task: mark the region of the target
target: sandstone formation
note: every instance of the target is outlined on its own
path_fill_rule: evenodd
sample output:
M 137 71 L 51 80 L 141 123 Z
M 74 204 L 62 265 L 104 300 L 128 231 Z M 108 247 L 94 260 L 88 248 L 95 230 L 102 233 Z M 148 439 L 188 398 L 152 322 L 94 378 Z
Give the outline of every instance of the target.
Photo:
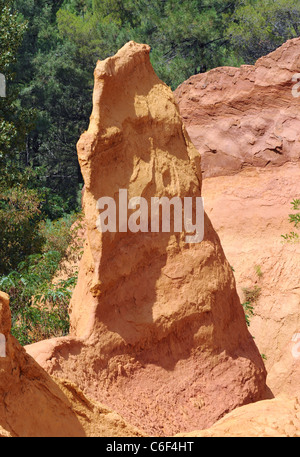
M 144 197 L 149 204 L 151 197 L 201 197 L 201 176 L 200 157 L 184 127 L 171 90 L 158 79 L 150 64 L 148 46 L 129 42 L 116 55 L 96 64 L 93 109 L 88 130 L 81 137 L 77 146 L 79 160 L 85 183 L 85 190 L 83 198 L 87 236 L 77 284 L 70 306 L 71 329 L 70 336 L 37 343 L 26 348 L 50 374 L 70 380 L 90 396 L 118 412 L 133 425 L 138 425 L 148 435 L 170 435 L 210 426 L 227 412 L 241 405 L 264 398 L 266 371 L 259 352 L 247 327 L 231 267 L 225 256 L 219 238 L 206 214 L 204 220 L 204 239 L 198 243 L 186 243 L 186 233 L 139 231 L 100 232 L 95 225 L 100 212 L 96 207 L 99 198 L 107 196 L 118 203 L 121 189 L 127 189 L 128 197 Z
M 237 408 L 218 421 L 210 428 L 185 434 L 179 434 L 176 436 L 197 437 L 300 437 L 300 405 L 298 399 L 283 395 L 277 398 L 257 402 Z
M 89 400 L 85 397 L 78 387 L 68 381 L 60 380 L 54 381 L 23 348 L 10 333 L 11 321 L 8 296 L 0 291 L 0 332 L 6 339 L 0 341 L 2 352 L 0 359 L 0 437 L 73 437 L 96 436 L 142 436 L 141 432 L 128 424 L 118 415 L 107 408 Z
M 136 438 L 145 436 L 143 432 L 125 421 L 120 415 L 99 403 L 86 397 L 76 384 L 70 382 L 70 381 L 57 378 L 54 377 L 53 379 L 70 403 L 72 410 L 76 415 L 84 431 L 84 436 L 89 437 L 127 437 Z
M 190 78 L 174 92 L 188 133 L 202 157 L 203 190 L 206 209 L 219 236 L 227 258 L 234 269 L 240 301 L 245 301 L 244 288 L 260 287 L 260 295 L 254 307 L 254 314 L 251 318 L 250 330 L 260 351 L 264 356 L 268 373 L 267 384 L 275 396 L 284 391 L 291 395 L 300 395 L 299 386 L 300 362 L 294 355 L 299 345 L 300 330 L 299 313 L 300 298 L 299 285 L 300 257 L 299 244 L 283 243 L 282 235 L 290 232 L 294 228 L 288 221 L 288 216 L 291 212 L 290 202 L 295 198 L 299 198 L 300 167 L 299 128 L 299 61 L 300 37 L 289 41 L 275 51 L 257 61 L 255 65 L 236 68 L 222 67 Z
M 290 202 L 299 195 L 300 163 L 287 163 L 281 167 L 267 168 L 248 168 L 233 176 L 221 176 L 204 179 L 202 190 L 205 201 L 205 208 L 213 224 L 219 235 L 227 258 L 233 268 L 241 303 L 246 301 L 243 289 L 253 290 L 256 286 L 261 290 L 254 307 L 249 329 L 261 354 L 265 356 L 265 365 L 268 373 L 267 384 L 275 396 L 283 392 L 292 396 L 300 396 L 299 382 L 300 370 L 300 359 L 295 357 L 298 341 L 293 341 L 300 330 L 299 310 L 300 306 L 299 274 L 300 268 L 300 243 L 286 243 L 281 235 L 288 233 L 294 228 L 289 222 L 288 215 L 292 212 Z
M 191 77 L 176 89 L 175 94 L 181 114 L 189 135 L 202 157 L 202 172 L 204 177 L 233 174 L 246 167 L 270 167 L 279 166 L 287 162 L 298 162 L 300 156 L 299 139 L 300 126 L 299 109 L 300 103 L 297 83 L 300 79 L 300 37 L 287 42 L 269 55 L 259 58 L 255 65 L 243 65 L 239 68 L 222 67 Z

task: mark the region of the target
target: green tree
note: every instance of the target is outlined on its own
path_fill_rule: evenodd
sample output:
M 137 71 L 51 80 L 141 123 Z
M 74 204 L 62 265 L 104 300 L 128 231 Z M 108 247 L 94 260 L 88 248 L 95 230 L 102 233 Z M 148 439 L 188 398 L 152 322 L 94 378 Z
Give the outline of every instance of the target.
M 55 219 L 78 207 L 78 195 L 79 187 L 78 180 L 81 180 L 76 150 L 76 143 L 81 133 L 86 127 L 90 113 L 92 85 L 92 73 L 85 79 L 86 72 L 84 63 L 78 61 L 77 48 L 70 40 L 65 43 L 58 30 L 57 25 L 56 14 L 63 1 L 25 0 L 15 0 L 21 17 L 27 21 L 28 25 L 19 54 L 18 63 L 16 69 L 18 84 L 20 89 L 19 102 L 24 109 L 33 109 L 35 113 L 34 125 L 27 136 L 26 147 L 22 156 L 24 166 L 32 166 L 36 172 L 36 179 L 33 184 L 43 195 L 43 210 L 47 215 Z
M 29 344 L 47 338 L 68 334 L 69 324 L 68 304 L 77 280 L 77 271 L 69 272 L 67 279 L 55 279 L 54 275 L 60 267 L 63 259 L 71 260 L 73 256 L 80 257 L 82 248 L 79 234 L 80 224 L 73 225 L 75 220 L 78 221 L 78 214 L 72 214 L 54 222 L 48 220 L 41 224 L 39 231 L 43 241 L 40 253 L 31 254 L 19 263 L 16 269 L 0 276 L 0 289 L 8 293 L 10 297 L 10 305 L 12 316 L 12 334 L 18 339 L 21 344 Z
M 281 45 L 289 39 L 300 36 L 300 4 L 298 0 L 266 0 L 262 2 L 257 0 L 239 1 L 240 4 L 232 16 L 227 31 L 234 49 L 237 54 L 242 57 L 245 63 L 249 64 L 253 64 L 258 58 L 271 52 Z
M 18 49 L 21 44 L 26 25 L 12 8 L 12 0 L 0 0 L 0 72 L 5 75 L 7 86 L 6 97 L 0 99 L 0 225 L 1 229 L 0 246 L 0 274 L 7 272 L 14 267 L 29 254 L 35 251 L 38 247 L 38 238 L 34 230 L 39 216 L 39 199 L 35 191 L 26 188 L 26 183 L 29 178 L 29 174 L 21 169 L 21 156 L 25 146 L 26 135 L 30 124 L 29 120 L 30 112 L 23 109 L 20 105 L 18 97 L 19 93 L 15 78 L 15 69 Z
M 195 0 L 188 2 L 179 2 L 169 1 L 165 3 L 163 15 L 157 20 L 158 28 L 154 30 L 152 39 L 154 52 L 153 64 L 157 66 L 159 74 L 173 89 L 190 76 L 224 64 L 226 59 L 230 59 L 230 52 L 227 45 L 228 40 L 225 34 L 226 23 L 224 19 L 225 15 L 229 15 L 233 12 L 235 2 L 225 1 L 199 1 Z
M 0 185 L 4 185 L 7 180 L 11 180 L 9 166 L 16 162 L 16 158 L 24 146 L 26 133 L 26 113 L 20 109 L 18 98 L 18 91 L 15 82 L 14 66 L 16 62 L 17 52 L 22 40 L 26 24 L 19 21 L 17 13 L 12 8 L 12 0 L 0 0 L 0 72 L 5 76 L 6 84 L 6 97 L 0 99 Z
M 228 47 L 228 37 L 225 32 L 227 27 L 228 18 L 234 11 L 237 1 L 223 0 L 192 0 L 188 2 L 179 0 L 156 0 L 149 2 L 145 0 L 134 1 L 130 0 L 94 0 L 90 9 L 84 14 L 80 14 L 81 32 L 83 32 L 83 22 L 95 34 L 92 48 L 98 49 L 98 58 L 102 59 L 113 53 L 127 41 L 132 39 L 136 41 L 148 43 L 152 47 L 151 59 L 154 67 L 159 76 L 174 89 L 182 82 L 193 74 L 213 68 L 226 62 L 236 63 L 236 59 Z M 70 24 L 76 12 L 68 10 L 64 4 L 64 16 L 60 11 L 59 23 Z M 76 27 L 76 35 L 73 27 L 73 37 L 79 44 L 82 34 Z M 65 35 L 72 36 L 71 25 L 67 32 L 67 25 L 64 29 Z
M 0 274 L 6 274 L 14 268 L 29 255 L 39 251 L 42 240 L 38 233 L 38 226 L 40 219 L 40 201 L 37 194 L 34 190 L 27 189 L 22 186 L 13 186 L 15 187 L 0 190 L 0 224 L 1 228 L 0 249 Z

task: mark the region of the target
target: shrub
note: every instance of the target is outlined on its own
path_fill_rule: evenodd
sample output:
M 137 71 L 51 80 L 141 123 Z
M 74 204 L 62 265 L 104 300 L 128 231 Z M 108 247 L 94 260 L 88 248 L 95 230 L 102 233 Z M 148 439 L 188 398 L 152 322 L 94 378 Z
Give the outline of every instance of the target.
M 291 243 L 295 243 L 299 242 L 299 235 L 296 231 L 291 231 L 291 232 L 280 236 L 287 242 Z M 298 228 L 298 225 L 300 221 L 300 213 L 291 213 L 293 214 L 289 214 L 289 222 L 293 224 L 295 225 L 293 226 Z M 292 209 L 297 212 L 300 208 L 300 199 L 294 199 L 291 203 Z
M 26 189 L 20 186 L 0 191 L 0 224 L 1 228 L 0 249 L 0 274 L 6 274 L 17 267 L 17 265 L 29 255 L 35 252 L 39 252 L 43 241 L 38 229 L 40 218 L 40 201 L 38 195 L 34 190 Z
M 71 213 L 57 220 L 53 221 L 48 219 L 40 223 L 39 230 L 40 235 L 43 239 L 44 243 L 42 248 L 43 252 L 56 251 L 63 257 L 72 239 L 73 233 L 74 232 L 70 229 L 79 216 L 75 213 Z
M 6 292 L 10 295 L 10 305 L 12 317 L 12 333 L 18 340 L 23 345 L 32 343 L 49 337 L 66 335 L 69 330 L 69 320 L 68 307 L 70 298 L 77 279 L 76 275 L 70 278 L 53 283 L 51 281 L 53 275 L 58 268 L 60 257 L 59 253 L 54 251 L 43 254 L 30 256 L 26 261 L 19 265 L 19 271 L 13 271 L 0 279 L 0 289 Z
M 255 267 L 254 267 L 257 275 L 260 279 L 263 275 L 263 271 L 262 273 L 261 266 L 259 265 L 255 265 Z
M 245 301 L 251 304 L 251 305 L 257 302 L 261 292 L 261 288 L 255 285 L 253 288 L 247 288 L 247 287 L 242 289 L 245 297 Z
M 245 315 L 247 326 L 250 326 L 250 316 L 254 316 L 253 307 L 250 303 L 251 302 L 244 302 L 242 305 L 244 309 Z
M 78 216 L 74 214 L 66 216 L 60 220 L 52 222 L 47 220 L 40 225 L 39 237 L 44 241 L 41 247 L 41 253 L 28 255 L 17 267 L 9 273 L 0 277 L 0 289 L 9 294 L 12 319 L 12 333 L 23 346 L 40 340 L 56 336 L 65 336 L 69 330 L 69 319 L 68 308 L 73 289 L 77 280 L 77 271 L 66 279 L 54 282 L 53 278 L 60 266 L 61 262 L 65 255 L 74 234 L 70 228 Z M 75 243 L 74 249 L 78 252 L 81 246 Z
M 250 317 L 254 315 L 254 306 L 253 306 L 257 301 L 259 297 L 261 292 L 261 288 L 255 285 L 253 288 L 244 288 L 242 289 L 244 294 L 245 300 L 245 301 L 242 305 L 244 309 L 245 314 L 246 322 L 249 327 L 250 323 Z

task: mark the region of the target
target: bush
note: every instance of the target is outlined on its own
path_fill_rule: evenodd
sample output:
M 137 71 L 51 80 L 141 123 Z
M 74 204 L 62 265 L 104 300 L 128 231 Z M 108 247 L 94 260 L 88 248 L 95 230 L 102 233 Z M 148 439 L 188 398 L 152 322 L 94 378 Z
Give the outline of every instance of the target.
M 250 316 L 254 316 L 253 307 L 250 302 L 244 302 L 242 305 L 244 309 L 245 315 L 247 326 L 250 326 Z
M 255 285 L 253 288 L 244 288 L 242 289 L 245 297 L 246 302 L 250 303 L 251 305 L 257 302 L 261 292 L 261 288 Z
M 51 282 L 53 275 L 57 269 L 60 261 L 60 254 L 56 251 L 51 251 L 44 254 L 29 256 L 26 261 L 19 265 L 19 271 L 13 271 L 0 279 L 0 289 L 4 291 L 10 295 L 10 305 L 12 317 L 12 333 L 22 345 L 29 344 L 44 339 L 55 336 L 62 336 L 67 334 L 69 330 L 69 324 L 68 305 L 77 279 L 76 275 L 66 280 L 59 281 L 55 284 Z
M 263 271 L 262 273 L 261 266 L 259 265 L 255 265 L 255 271 L 258 277 L 261 278 L 263 275 Z
M 0 277 L 0 289 L 9 294 L 12 319 L 12 333 L 22 345 L 30 344 L 40 340 L 58 336 L 65 336 L 69 330 L 69 319 L 68 308 L 73 289 L 77 280 L 77 271 L 66 279 L 54 282 L 53 278 L 59 267 L 61 262 L 65 255 L 73 236 L 73 232 L 70 228 L 78 216 L 73 214 L 53 222 L 48 220 L 40 225 L 39 237 L 45 242 L 41 245 L 41 253 L 28 255 L 25 260 L 19 263 L 17 268 L 4 276 Z M 74 249 L 78 250 L 80 246 L 76 245 Z
M 283 237 L 285 241 L 291 243 L 295 243 L 299 242 L 299 235 L 296 231 L 291 231 L 290 233 L 283 235 L 280 236 Z M 300 213 L 291 213 L 293 214 L 289 214 L 289 222 L 295 225 L 293 226 L 297 228 L 300 221 Z M 300 208 L 300 199 L 294 199 L 291 203 L 292 209 L 297 212 Z
M 77 220 L 78 216 L 76 213 L 72 213 L 61 218 L 55 221 L 52 221 L 48 219 L 46 221 L 42 221 L 39 227 L 39 232 L 44 241 L 42 248 L 42 252 L 54 251 L 58 252 L 62 257 L 66 254 L 67 249 L 71 242 L 73 234 L 71 228 L 75 221 Z
M 40 251 L 43 240 L 39 232 L 38 227 L 40 220 L 40 201 L 38 195 L 34 190 L 26 189 L 20 186 L 0 191 L 0 224 L 1 228 L 0 251 L 0 274 L 6 274 L 17 267 L 17 265 L 29 255 Z
M 242 289 L 244 294 L 245 300 L 245 301 L 242 305 L 244 309 L 245 314 L 246 322 L 249 327 L 250 323 L 250 317 L 254 315 L 254 306 L 253 306 L 257 301 L 259 297 L 261 292 L 261 288 L 255 285 L 253 288 L 244 288 Z

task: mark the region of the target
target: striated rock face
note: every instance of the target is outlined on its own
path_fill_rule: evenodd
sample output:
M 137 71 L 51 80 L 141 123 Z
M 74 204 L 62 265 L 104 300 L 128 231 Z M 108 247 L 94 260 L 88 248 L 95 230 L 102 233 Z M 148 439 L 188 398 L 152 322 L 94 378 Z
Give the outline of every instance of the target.
M 87 399 L 77 387 L 68 381 L 57 380 L 57 383 L 46 373 L 15 339 L 10 333 L 11 321 L 8 296 L 0 291 L 0 332 L 2 337 L 0 341 L 1 350 L 0 365 L 0 437 L 73 437 L 96 436 L 142 436 L 141 432 L 127 424 L 119 415 L 104 407 Z
M 239 68 L 227 67 L 216 68 L 206 73 L 194 75 L 176 89 L 175 94 L 183 119 L 189 135 L 202 157 L 202 173 L 204 177 L 233 174 L 246 167 L 268 167 L 279 166 L 287 162 L 297 162 L 300 156 L 299 137 L 300 126 L 299 109 L 300 105 L 297 81 L 299 81 L 300 55 L 300 37 L 288 41 L 272 53 L 259 59 L 254 66 L 244 65 Z
M 205 430 L 195 431 L 188 434 L 179 434 L 176 436 L 207 437 L 300 437 L 300 406 L 298 398 L 281 395 L 271 400 L 266 400 L 247 405 L 237 408 L 215 423 L 212 427 Z
M 260 351 L 265 357 L 265 365 L 268 372 L 267 383 L 274 396 L 284 392 L 292 396 L 299 395 L 299 383 L 300 365 L 299 359 L 300 335 L 299 311 L 300 299 L 299 284 L 300 244 L 283 243 L 282 235 L 294 230 L 288 219 L 291 209 L 290 201 L 299 197 L 300 168 L 299 125 L 299 60 L 300 38 L 289 41 L 272 53 L 259 59 L 254 66 L 243 66 L 239 68 L 218 68 L 204 74 L 194 76 L 180 86 L 175 93 L 186 128 L 201 155 L 203 183 L 202 189 L 206 210 L 219 236 L 227 258 L 233 267 L 240 299 L 245 302 L 243 288 L 260 287 L 260 295 L 254 306 L 250 330 Z
M 234 269 L 238 293 L 242 302 L 245 301 L 244 287 L 251 291 L 257 286 L 260 290 L 259 298 L 253 305 L 253 314 L 250 318 L 249 331 L 253 336 L 260 353 L 265 355 L 265 364 L 268 374 L 267 383 L 274 395 L 284 392 L 291 396 L 299 395 L 300 359 L 296 351 L 300 346 L 295 337 L 300 333 L 299 310 L 300 306 L 299 272 L 300 268 L 300 243 L 286 243 L 281 236 L 293 230 L 288 215 L 292 212 L 290 202 L 299 195 L 300 163 L 287 163 L 280 167 L 264 168 L 248 168 L 232 176 L 220 176 L 203 179 L 202 193 L 204 197 L 206 210 L 220 238 L 227 258 Z
M 124 206 L 118 204 L 122 188 L 127 190 L 129 198 L 144 197 L 149 204 L 151 197 L 201 197 L 201 175 L 200 158 L 183 125 L 171 90 L 157 78 L 150 64 L 148 46 L 129 42 L 116 55 L 97 64 L 92 112 L 89 128 L 78 141 L 78 156 L 85 183 L 84 206 L 87 235 L 78 281 L 70 306 L 71 336 L 30 345 L 27 349 L 48 372 L 73 381 L 89 395 L 121 413 L 129 422 L 142 428 L 147 434 L 164 435 L 206 427 L 237 406 L 258 400 L 264 397 L 266 371 L 260 355 L 246 325 L 243 309 L 239 300 L 231 267 L 225 257 L 219 238 L 206 214 L 204 220 L 204 239 L 197 243 L 186 243 L 186 233 L 166 232 L 100 232 L 95 225 L 100 212 L 96 207 L 99 198 L 110 197 L 116 201 L 117 215 Z

